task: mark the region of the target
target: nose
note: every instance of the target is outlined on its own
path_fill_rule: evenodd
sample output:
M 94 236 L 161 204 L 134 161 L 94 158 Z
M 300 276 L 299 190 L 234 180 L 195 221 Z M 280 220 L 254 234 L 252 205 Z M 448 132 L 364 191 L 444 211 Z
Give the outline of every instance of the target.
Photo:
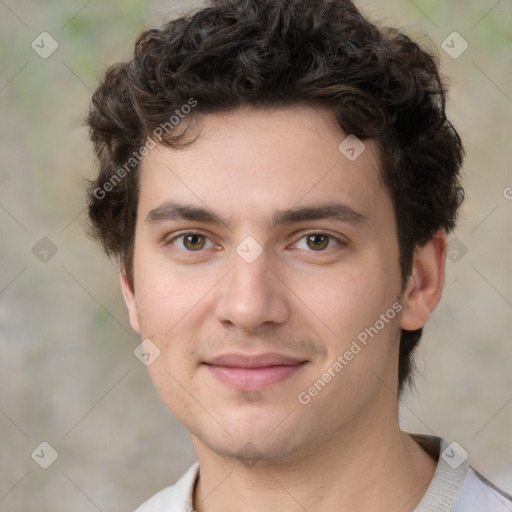
M 217 289 L 217 300 L 215 311 L 218 321 L 229 327 L 235 326 L 245 331 L 250 332 L 257 330 L 260 326 L 274 324 L 282 324 L 289 318 L 290 310 L 286 287 L 278 276 L 276 270 L 269 268 L 269 260 L 264 250 L 255 261 L 250 262 L 246 261 L 236 253 L 233 254 L 231 270 Z

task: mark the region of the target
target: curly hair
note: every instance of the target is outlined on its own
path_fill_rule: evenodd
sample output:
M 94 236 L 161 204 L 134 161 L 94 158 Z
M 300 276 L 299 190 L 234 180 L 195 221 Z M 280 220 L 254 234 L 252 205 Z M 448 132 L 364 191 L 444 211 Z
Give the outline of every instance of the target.
M 118 256 L 129 280 L 133 285 L 133 251 L 138 192 L 138 164 L 154 134 L 168 147 L 179 148 L 191 144 L 189 123 L 199 115 L 230 110 L 246 104 L 261 108 L 303 104 L 325 106 L 332 110 L 340 127 L 345 133 L 376 141 L 380 153 L 381 178 L 391 197 L 396 217 L 402 279 L 404 284 L 411 270 L 415 249 L 425 244 L 442 227 L 448 232 L 454 228 L 458 209 L 463 199 L 459 176 L 464 150 L 459 136 L 445 115 L 446 86 L 438 71 L 438 59 L 398 30 L 378 26 L 367 20 L 349 0 L 211 0 L 206 7 L 142 32 L 137 39 L 133 56 L 129 61 L 112 65 L 93 95 L 87 123 L 99 163 L 99 175 L 89 185 L 87 195 L 91 237 L 100 241 L 108 254 Z M 409 383 L 414 369 L 413 354 L 423 330 L 401 331 L 399 359 L 399 392 Z M 184 105 L 191 105 L 185 121 L 178 124 L 179 130 L 161 129 L 174 113 L 179 114 Z

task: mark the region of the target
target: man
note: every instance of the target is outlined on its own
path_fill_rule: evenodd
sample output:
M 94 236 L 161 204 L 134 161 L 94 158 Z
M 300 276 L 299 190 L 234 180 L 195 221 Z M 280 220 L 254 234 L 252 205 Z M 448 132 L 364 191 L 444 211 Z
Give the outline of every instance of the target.
M 412 356 L 424 326 L 440 299 L 444 281 L 446 233 L 453 229 L 463 194 L 458 181 L 463 152 L 459 136 L 445 116 L 445 92 L 434 59 L 403 34 L 373 26 L 348 0 L 324 1 L 215 0 L 208 7 L 140 35 L 131 62 L 113 65 L 94 95 L 89 122 L 101 170 L 88 191 L 92 232 L 120 262 L 120 280 L 132 327 L 141 335 L 152 381 L 169 410 L 190 432 L 198 461 L 175 485 L 156 494 L 136 511 L 362 511 L 511 511 L 512 500 L 469 467 L 464 450 L 434 437 L 411 435 L 399 430 L 398 398 L 413 373 Z

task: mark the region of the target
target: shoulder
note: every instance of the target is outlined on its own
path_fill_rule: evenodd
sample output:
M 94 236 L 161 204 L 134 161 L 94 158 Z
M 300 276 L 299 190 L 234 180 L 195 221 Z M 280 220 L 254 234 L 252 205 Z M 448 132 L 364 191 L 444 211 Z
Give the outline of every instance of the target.
M 422 499 L 416 508 L 414 512 L 436 512 L 440 510 L 454 512 L 512 512 L 512 497 L 508 495 L 499 489 L 468 464 L 467 454 L 458 443 L 447 443 L 443 438 L 413 434 L 411 435 L 438 464 L 432 479 Z
M 479 473 L 470 467 L 467 473 L 460 490 L 454 503 L 453 512 L 510 512 L 512 509 L 512 497 L 508 495 L 496 487 Z
M 192 502 L 193 492 L 199 469 L 199 464 L 196 462 L 175 484 L 164 489 L 158 492 L 137 508 L 134 512 L 186 512 L 192 509 Z

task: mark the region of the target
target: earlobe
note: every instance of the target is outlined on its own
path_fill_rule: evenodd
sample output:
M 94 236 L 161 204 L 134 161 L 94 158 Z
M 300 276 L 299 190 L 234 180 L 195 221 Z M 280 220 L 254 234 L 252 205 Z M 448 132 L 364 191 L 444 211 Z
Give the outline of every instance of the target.
M 402 297 L 403 311 L 400 327 L 405 330 L 416 330 L 424 326 L 440 300 L 444 283 L 446 255 L 446 234 L 444 230 L 440 230 L 425 245 L 416 249 L 414 256 L 412 270 Z
M 124 267 L 123 265 L 120 265 L 119 278 L 124 300 L 128 311 L 131 326 L 136 332 L 140 334 L 140 327 L 138 315 L 138 311 L 136 299 L 134 289 L 130 283 Z

